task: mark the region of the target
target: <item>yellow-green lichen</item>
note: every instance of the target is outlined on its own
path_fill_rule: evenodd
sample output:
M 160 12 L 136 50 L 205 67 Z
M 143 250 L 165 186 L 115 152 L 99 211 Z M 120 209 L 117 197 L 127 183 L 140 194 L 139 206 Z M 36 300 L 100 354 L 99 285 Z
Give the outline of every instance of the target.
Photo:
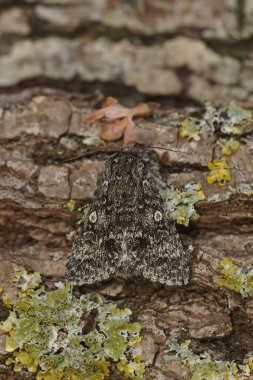
M 253 271 L 246 271 L 236 265 L 230 260 L 225 256 L 221 261 L 222 268 L 221 273 L 223 275 L 223 279 L 220 280 L 220 285 L 225 287 L 237 293 L 239 293 L 245 298 L 253 296 Z
M 248 197 L 251 197 L 253 194 L 253 190 L 250 185 L 246 183 L 243 183 L 239 185 L 237 189 L 231 186 L 228 186 L 228 189 L 231 195 L 238 194 L 244 195 Z
M 253 195 L 253 189 L 249 190 L 247 190 L 243 192 L 243 194 L 249 197 Z
M 66 204 L 67 207 L 71 212 L 74 211 L 75 205 L 76 204 L 75 200 L 71 199 L 67 202 L 67 206 Z
M 41 277 L 39 273 L 38 272 L 28 273 L 24 268 L 16 267 L 15 268 L 15 274 L 14 281 L 20 290 L 21 291 L 20 296 L 25 292 L 25 296 L 29 290 L 30 289 L 35 289 L 39 287 L 41 283 Z
M 20 296 L 17 302 L 13 305 L 8 318 L 2 324 L 2 329 L 6 334 L 6 351 L 13 354 L 5 363 L 14 365 L 14 371 L 19 371 L 26 368 L 28 371 L 36 373 L 37 380 L 79 380 L 83 379 L 92 380 L 102 380 L 110 374 L 111 369 L 118 368 L 126 378 L 138 380 L 143 378 L 144 370 L 144 364 L 140 362 L 140 358 L 134 355 L 132 348 L 140 340 L 139 333 L 141 327 L 139 323 L 130 323 L 131 310 L 127 308 L 119 310 L 115 304 L 106 302 L 102 297 L 94 295 L 90 296 L 86 295 L 76 298 L 72 293 L 70 284 L 64 285 L 53 291 L 46 291 L 40 282 L 38 273 L 29 274 L 22 268 L 16 275 L 17 284 L 20 289 Z
M 188 226 L 190 219 L 195 220 L 199 217 L 194 207 L 197 202 L 205 199 L 205 195 L 201 189 L 201 184 L 188 184 L 181 191 L 172 187 L 164 190 L 160 190 L 161 195 L 165 201 L 165 206 L 169 217 L 174 220 L 179 224 L 186 226 Z
M 2 294 L 1 299 L 2 297 L 2 301 L 6 308 L 11 309 L 11 305 L 9 300 L 9 296 L 8 298 L 7 294 L 3 293 L 5 294 Z
M 188 367 L 191 371 L 191 376 L 190 380 L 202 380 L 206 379 L 211 380 L 245 380 L 250 379 L 250 377 L 253 373 L 253 357 L 248 358 L 244 360 L 244 364 L 240 365 L 233 361 L 229 361 L 217 360 L 213 358 L 206 352 L 198 355 L 193 353 L 193 351 L 189 348 L 190 340 L 185 341 L 181 344 L 174 340 L 165 352 L 167 353 L 164 358 L 165 362 L 169 362 L 173 360 L 179 360 Z
M 240 183 L 240 193 L 249 197 L 253 195 L 253 189 L 251 185 L 246 183 L 242 183 L 241 185 Z
M 221 153 L 224 155 L 230 155 L 239 149 L 240 145 L 239 141 L 231 139 L 232 140 L 227 141 L 225 144 L 221 145 Z
M 233 101 L 226 107 L 215 107 L 209 102 L 205 102 L 205 112 L 204 119 L 209 126 L 210 130 L 217 131 L 221 132 L 222 134 L 232 136 L 241 134 L 241 129 L 247 125 L 252 121 L 252 112 L 239 107 L 235 101 Z
M 179 132 L 180 136 L 189 140 L 193 140 L 198 141 L 200 140 L 200 134 L 203 129 L 205 126 L 205 122 L 195 118 L 191 117 L 188 118 L 183 120 L 180 125 Z
M 226 111 L 227 115 L 227 123 L 224 123 L 223 129 L 221 129 L 221 132 L 230 134 L 234 135 L 236 134 L 240 134 L 241 132 L 240 128 L 244 127 L 244 126 L 249 124 L 252 120 L 253 116 L 252 112 L 248 110 L 246 110 L 238 106 L 235 101 L 232 101 Z
M 191 140 L 199 141 L 201 133 L 204 131 L 220 132 L 221 134 L 229 136 L 239 135 L 241 133 L 241 129 L 247 125 L 252 121 L 252 112 L 248 110 L 245 110 L 237 105 L 236 102 L 231 102 L 228 107 L 215 107 L 209 102 L 205 102 L 205 112 L 202 118 L 190 117 L 185 119 L 181 122 L 179 130 L 180 136 Z
M 208 174 L 207 179 L 208 184 L 212 184 L 216 182 L 222 187 L 226 185 L 226 183 L 230 181 L 231 180 L 231 176 L 227 164 L 226 159 L 222 158 L 220 159 L 216 159 L 211 162 L 208 163 L 208 169 L 210 170 L 210 174 Z

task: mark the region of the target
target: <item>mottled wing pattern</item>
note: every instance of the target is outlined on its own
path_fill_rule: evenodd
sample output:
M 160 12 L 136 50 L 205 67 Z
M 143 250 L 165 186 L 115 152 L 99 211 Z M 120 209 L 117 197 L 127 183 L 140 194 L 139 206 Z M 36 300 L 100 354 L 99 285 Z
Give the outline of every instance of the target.
M 106 162 L 105 170 L 98 180 L 96 192 L 87 217 L 83 220 L 74 240 L 71 255 L 68 262 L 66 275 L 69 280 L 78 285 L 85 283 L 89 284 L 108 279 L 114 276 L 130 277 L 136 275 L 140 275 L 152 281 L 172 285 L 187 284 L 189 277 L 189 267 L 187 259 L 173 221 L 168 220 L 165 214 L 164 202 L 161 197 L 154 181 L 148 170 L 148 164 L 132 150 L 127 148 L 113 156 Z
M 137 260 L 136 267 L 137 273 L 154 282 L 159 282 L 168 285 L 186 285 L 188 282 L 190 273 L 189 266 L 186 256 L 174 225 L 170 225 L 169 230 L 157 230 L 155 236 L 148 233 L 144 234 L 144 244 L 141 244 L 141 251 L 146 253 L 141 256 L 142 260 Z M 138 251 L 137 257 L 141 257 Z
M 168 219 L 165 211 L 164 202 L 158 191 L 157 186 L 153 178 L 145 178 L 142 182 L 143 193 L 142 197 L 144 214 L 139 213 L 140 221 L 135 225 L 139 227 L 139 234 L 136 230 L 136 237 L 129 246 L 129 250 L 135 258 L 135 269 L 136 273 L 154 282 L 159 282 L 168 285 L 182 285 L 188 283 L 190 272 L 189 263 L 185 252 L 175 226 L 175 222 Z
M 113 247 L 113 249 L 107 249 L 107 241 L 100 239 L 98 235 L 91 231 L 85 229 L 86 224 L 84 224 L 78 231 L 74 240 L 72 248 L 72 253 L 67 264 L 66 276 L 74 285 L 89 284 L 109 279 L 115 273 L 118 257 L 119 247 Z
M 75 236 L 72 247 L 72 252 L 67 264 L 66 276 L 74 285 L 90 284 L 108 279 L 112 277 L 116 270 L 117 263 L 119 259 L 120 247 L 120 243 L 110 238 L 108 226 L 110 218 L 106 214 L 106 209 L 105 205 L 107 202 L 108 183 L 105 177 L 105 173 L 103 173 L 98 180 L 97 189 L 94 195 L 94 199 L 87 214 L 82 221 L 80 226 Z

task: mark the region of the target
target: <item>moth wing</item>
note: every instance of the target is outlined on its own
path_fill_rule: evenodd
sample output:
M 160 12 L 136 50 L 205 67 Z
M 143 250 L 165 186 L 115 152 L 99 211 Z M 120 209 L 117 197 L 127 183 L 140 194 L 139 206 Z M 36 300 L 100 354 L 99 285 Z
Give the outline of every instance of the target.
M 109 279 L 115 272 L 116 265 L 118 261 L 118 247 L 115 247 L 116 242 L 108 238 L 104 239 L 99 238 L 97 233 L 87 228 L 87 224 L 83 224 L 78 230 L 74 240 L 70 257 L 67 264 L 66 278 L 76 285 L 86 284 L 90 284 Z
M 136 242 L 134 249 L 135 250 L 136 264 L 136 272 L 146 278 L 154 282 L 159 282 L 168 285 L 185 285 L 189 282 L 190 270 L 186 254 L 184 250 L 175 226 L 173 221 L 168 221 L 168 226 L 166 229 L 156 230 L 156 232 L 145 233 L 145 235 L 142 241 Z

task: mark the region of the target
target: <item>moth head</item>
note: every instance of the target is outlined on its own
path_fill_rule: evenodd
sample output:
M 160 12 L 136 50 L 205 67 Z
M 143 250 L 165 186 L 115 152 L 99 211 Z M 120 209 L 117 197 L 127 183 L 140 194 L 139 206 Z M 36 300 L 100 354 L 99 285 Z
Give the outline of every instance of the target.
M 124 175 L 125 178 L 129 177 L 140 178 L 147 174 L 148 171 L 147 162 L 137 154 L 130 148 L 126 147 L 121 151 L 112 156 L 106 163 L 106 170 L 109 176 L 120 179 Z

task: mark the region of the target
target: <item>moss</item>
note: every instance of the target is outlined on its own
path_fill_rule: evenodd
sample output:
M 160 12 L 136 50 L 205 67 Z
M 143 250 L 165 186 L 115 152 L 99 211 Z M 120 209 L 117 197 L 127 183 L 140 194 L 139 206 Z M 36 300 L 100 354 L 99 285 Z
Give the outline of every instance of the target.
M 225 256 L 221 261 L 221 266 L 224 268 L 220 271 L 224 278 L 220 281 L 220 285 L 225 287 L 237 293 L 239 293 L 245 298 L 253 296 L 253 272 L 247 272 L 241 268 L 237 266 L 230 260 Z
M 193 353 L 193 352 L 189 347 L 191 341 L 188 340 L 181 344 L 176 341 L 172 341 L 172 342 L 166 351 L 167 355 L 165 355 L 164 359 L 167 363 L 173 360 L 179 360 L 189 368 L 192 372 L 190 380 L 202 380 L 206 379 L 223 380 L 243 380 L 250 379 L 250 377 L 253 373 L 253 357 L 248 358 L 244 360 L 244 364 L 240 365 L 233 361 L 216 360 L 213 358 L 206 352 L 198 355 Z
M 160 190 L 161 195 L 165 201 L 165 206 L 167 211 L 170 218 L 174 220 L 179 224 L 186 226 L 188 226 L 190 219 L 196 220 L 199 216 L 195 210 L 194 205 L 199 201 L 205 199 L 205 196 L 201 189 L 201 184 L 189 184 L 184 187 L 182 191 L 178 189 L 170 188 L 165 189 L 167 190 Z
M 141 327 L 139 323 L 130 323 L 131 309 L 118 309 L 114 303 L 108 303 L 101 297 L 97 295 L 83 295 L 79 300 L 72 293 L 70 284 L 63 285 L 59 283 L 59 288 L 52 291 L 46 291 L 41 281 L 38 273 L 29 274 L 22 268 L 16 275 L 16 281 L 20 291 L 18 301 L 13 305 L 8 318 L 2 324 L 2 329 L 6 334 L 6 351 L 13 355 L 5 362 L 14 365 L 14 371 L 25 369 L 36 374 L 38 380 L 76 380 L 80 379 L 95 380 L 104 379 L 114 367 L 120 370 L 126 378 L 139 380 L 143 378 L 144 370 L 144 364 L 140 362 L 140 358 L 134 356 L 132 347 L 140 340 L 139 333 Z M 91 318 L 92 322 L 91 329 L 88 325 Z

